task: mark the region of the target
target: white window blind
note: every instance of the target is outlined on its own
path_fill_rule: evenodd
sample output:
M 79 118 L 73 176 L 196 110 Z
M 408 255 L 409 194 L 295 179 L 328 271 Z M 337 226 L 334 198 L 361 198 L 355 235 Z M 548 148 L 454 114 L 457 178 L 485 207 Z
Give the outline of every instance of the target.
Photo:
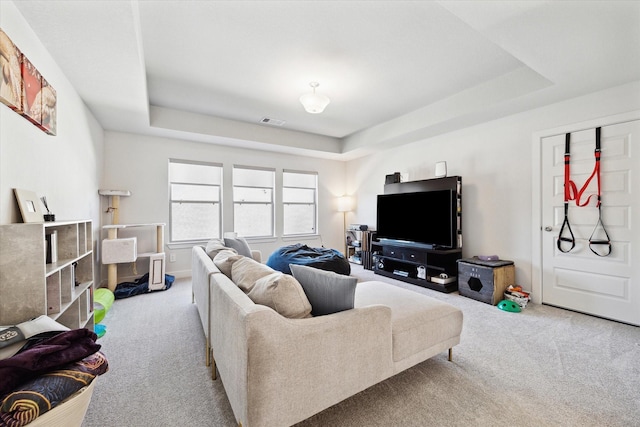
M 244 237 L 274 237 L 274 202 L 275 170 L 255 168 L 243 166 L 233 166 L 233 173 L 234 231 Z
M 206 240 L 221 237 L 221 199 L 222 177 L 222 165 L 192 162 L 170 159 L 169 164 L 170 230 L 170 242 L 182 242 Z
M 317 188 L 318 176 L 316 172 L 286 171 L 283 171 L 283 187 L 282 191 L 283 211 L 283 235 L 290 235 L 313 234 L 317 234 Z

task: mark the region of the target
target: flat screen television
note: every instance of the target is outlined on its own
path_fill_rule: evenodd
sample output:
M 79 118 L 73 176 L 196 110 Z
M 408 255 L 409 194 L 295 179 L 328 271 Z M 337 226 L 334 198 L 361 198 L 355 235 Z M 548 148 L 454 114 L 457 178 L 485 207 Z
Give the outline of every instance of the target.
M 453 190 L 446 190 L 423 191 L 377 195 L 377 213 L 376 232 L 377 238 L 421 245 L 427 248 L 436 249 L 453 249 L 457 247 L 457 202 Z

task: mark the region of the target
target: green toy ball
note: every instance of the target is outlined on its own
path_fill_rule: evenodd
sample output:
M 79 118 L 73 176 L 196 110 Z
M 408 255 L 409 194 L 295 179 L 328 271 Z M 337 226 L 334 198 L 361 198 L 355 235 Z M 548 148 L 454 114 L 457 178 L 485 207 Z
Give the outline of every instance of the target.
M 513 312 L 516 313 L 521 312 L 521 310 L 520 306 L 516 303 L 512 301 L 504 299 L 497 304 L 497 307 L 501 310 L 509 312 Z

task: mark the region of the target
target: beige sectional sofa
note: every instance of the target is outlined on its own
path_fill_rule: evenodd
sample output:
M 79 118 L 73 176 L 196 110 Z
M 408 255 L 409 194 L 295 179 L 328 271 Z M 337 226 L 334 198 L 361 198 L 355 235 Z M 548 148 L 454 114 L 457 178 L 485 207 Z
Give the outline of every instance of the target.
M 246 282 L 258 271 L 271 282 L 270 289 L 295 286 L 289 276 L 286 281 L 267 266 L 256 261 L 244 261 L 251 273 L 239 271 L 241 263 L 235 263 L 231 275 L 226 266 L 222 268 L 230 277 L 220 271 L 217 255 L 215 263 L 202 246 L 193 247 L 193 295 L 199 311 L 207 342 L 207 361 L 212 351 L 212 371 L 217 369 L 238 424 L 245 427 L 262 426 L 291 426 L 367 388 L 448 349 L 451 361 L 451 349 L 460 342 L 463 314 L 458 308 L 430 297 L 378 281 L 362 282 L 355 286 L 354 308 L 326 315 L 312 316 L 305 311 L 297 318 L 285 317 L 269 306 L 255 303 L 249 296 L 255 294 L 255 288 L 246 293 Z M 280 309 L 282 298 L 265 303 Z M 244 284 L 239 285 L 231 279 L 243 275 Z M 293 293 L 298 304 L 298 294 Z

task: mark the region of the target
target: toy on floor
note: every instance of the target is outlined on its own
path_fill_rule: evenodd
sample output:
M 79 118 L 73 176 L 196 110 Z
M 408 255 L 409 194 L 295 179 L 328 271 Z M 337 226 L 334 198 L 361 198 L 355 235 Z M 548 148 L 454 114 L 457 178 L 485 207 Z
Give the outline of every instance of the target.
M 114 293 L 106 288 L 100 288 L 95 290 L 94 295 L 94 320 L 96 324 L 101 322 L 104 318 L 107 312 L 111 307 L 115 299 Z
M 499 309 L 504 311 L 517 313 L 521 311 L 521 309 L 519 305 L 515 302 L 508 300 L 504 299 L 497 304 L 497 306 Z
M 94 291 L 94 323 L 95 321 L 94 331 L 98 337 L 102 337 L 106 332 L 106 326 L 99 323 L 104 319 L 106 314 L 111 307 L 115 299 L 114 293 L 107 288 L 100 288 Z

